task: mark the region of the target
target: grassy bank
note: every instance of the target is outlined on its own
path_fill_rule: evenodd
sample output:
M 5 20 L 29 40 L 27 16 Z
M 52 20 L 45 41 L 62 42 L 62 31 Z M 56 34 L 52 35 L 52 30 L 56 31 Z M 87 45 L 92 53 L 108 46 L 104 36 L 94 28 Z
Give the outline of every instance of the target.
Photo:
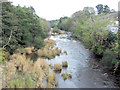
M 58 84 L 55 73 L 53 72 L 49 72 L 49 68 L 50 68 L 48 64 L 45 59 L 51 59 L 55 57 L 56 55 L 60 55 L 61 52 L 62 51 L 57 48 L 58 49 L 53 49 L 54 45 L 55 45 L 55 41 L 49 39 L 44 41 L 46 46 L 36 51 L 34 47 L 30 47 L 22 49 L 17 49 L 15 53 L 12 55 L 10 55 L 4 60 L 3 65 L 3 88 L 52 88 L 58 85 Z M 31 54 L 35 52 L 36 52 L 38 56 L 37 60 L 35 61 L 31 59 Z M 47 85 L 44 84 L 43 81 L 44 78 L 46 78 Z M 30 55 L 29 56 L 29 57 L 26 56 Z

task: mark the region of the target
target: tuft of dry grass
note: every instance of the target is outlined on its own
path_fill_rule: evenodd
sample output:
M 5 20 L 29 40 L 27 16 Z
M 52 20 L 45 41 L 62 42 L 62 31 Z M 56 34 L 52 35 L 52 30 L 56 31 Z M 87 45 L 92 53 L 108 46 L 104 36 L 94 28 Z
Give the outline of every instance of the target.
M 20 54 L 31 55 L 34 51 L 35 50 L 34 47 L 26 47 L 28 48 L 24 48 L 16 49 L 15 53 L 18 54 Z
M 61 71 L 62 69 L 62 65 L 60 64 L 54 64 L 54 71 Z
M 67 73 L 62 73 L 61 76 L 62 76 L 64 80 L 71 78 L 72 78 L 72 74 L 70 73 L 69 73 L 65 72 Z
M 49 74 L 47 78 L 47 88 L 53 88 L 53 87 L 58 85 L 58 80 L 57 82 L 56 76 L 54 72 L 53 72 L 49 73 Z
M 67 61 L 63 61 L 65 62 L 62 62 L 62 67 L 68 67 L 68 65 Z
M 55 67 L 51 64 L 49 64 L 49 68 L 52 69 Z
M 52 33 L 49 35 L 54 36 L 59 35 L 59 33 Z
M 34 52 L 34 47 L 28 47 L 26 48 L 25 48 L 24 52 L 26 52 L 24 53 L 28 55 L 32 54 L 33 50 Z
M 44 41 L 46 45 L 45 47 L 48 48 L 53 48 L 56 44 L 57 43 L 53 40 L 51 39 L 48 39 L 44 40 Z
M 66 34 L 66 32 L 64 31 L 60 31 L 60 34 Z
M 51 31 L 53 32 L 48 35 L 50 36 L 54 36 L 62 34 L 66 34 L 66 31 L 60 30 L 57 32 L 55 32 Z
M 67 56 L 67 51 L 62 52 L 65 53 Z
M 47 58 L 48 59 L 52 59 L 56 56 L 59 56 L 61 52 L 61 50 L 57 48 L 55 49 L 52 48 L 56 45 L 56 44 L 54 40 L 48 39 L 46 41 L 45 39 L 46 46 L 43 48 L 38 50 L 37 52 L 38 56 L 46 59 Z

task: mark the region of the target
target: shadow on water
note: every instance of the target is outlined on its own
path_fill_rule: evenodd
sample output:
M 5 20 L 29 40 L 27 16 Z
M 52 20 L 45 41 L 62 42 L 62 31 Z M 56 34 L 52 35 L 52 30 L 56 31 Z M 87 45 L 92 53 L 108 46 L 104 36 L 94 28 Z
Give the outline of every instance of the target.
M 85 48 L 81 42 L 72 38 L 71 37 L 71 33 L 67 33 L 69 34 L 55 36 L 51 36 L 50 39 L 52 39 L 56 41 L 56 46 L 54 46 L 60 48 L 64 51 L 67 51 L 67 55 L 65 54 L 61 54 L 60 56 L 56 56 L 54 59 L 48 60 L 47 61 L 48 63 L 52 63 L 53 64 L 58 63 L 62 64 L 62 61 L 67 61 L 68 63 L 68 68 L 62 68 L 62 72 L 60 73 L 56 73 L 56 74 L 58 78 L 59 83 L 58 88 L 113 88 L 118 87 L 114 84 L 114 80 L 111 78 L 110 78 L 108 74 L 102 71 L 99 66 L 99 62 L 97 62 L 92 53 L 87 49 L 85 49 Z M 63 73 L 66 73 L 64 72 L 68 72 L 72 73 L 72 79 L 63 80 L 62 76 L 61 78 L 61 73 Z

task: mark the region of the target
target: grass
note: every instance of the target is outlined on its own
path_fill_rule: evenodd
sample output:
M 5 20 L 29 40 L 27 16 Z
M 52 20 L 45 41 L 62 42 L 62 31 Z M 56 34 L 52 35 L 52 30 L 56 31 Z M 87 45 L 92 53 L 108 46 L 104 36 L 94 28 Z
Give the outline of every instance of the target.
M 60 31 L 60 34 L 66 34 L 66 32 L 64 31 Z
M 24 53 L 28 55 L 32 54 L 33 50 L 34 52 L 34 47 L 27 47 L 26 49 L 25 47 Z
M 62 73 L 61 76 L 62 76 L 64 80 L 71 78 L 72 78 L 72 74 L 70 73 L 69 73 L 65 72 L 67 73 Z
M 54 71 L 61 71 L 62 69 L 62 65 L 60 64 L 54 64 Z
M 43 48 L 38 50 L 37 52 L 38 56 L 46 59 L 47 58 L 48 59 L 52 59 L 56 57 L 54 56 L 59 56 L 61 52 L 61 50 L 57 48 L 53 49 L 53 48 L 56 44 L 54 40 L 48 39 L 49 40 L 45 40 L 46 46 Z
M 68 65 L 67 61 L 63 61 L 65 62 L 62 62 L 62 67 L 68 67 Z
M 33 53 L 35 49 L 33 48 L 35 47 L 28 47 L 26 48 L 22 48 L 16 49 L 15 53 L 18 54 L 23 54 L 28 55 L 32 54 L 32 51 Z
M 52 69 L 55 67 L 51 64 L 49 64 L 49 68 Z
M 49 73 L 49 74 L 47 78 L 47 88 L 53 88 L 53 87 L 58 85 L 58 80 L 57 82 L 56 76 L 54 72 L 53 72 Z
M 39 56 L 36 61 L 33 62 L 30 58 L 27 58 L 27 55 L 31 55 L 35 50 L 34 47 L 30 47 L 23 49 L 17 49 L 15 53 L 7 58 L 9 58 L 9 61 L 6 61 L 3 67 L 4 67 L 3 70 L 3 88 L 7 87 L 12 88 L 18 87 L 19 88 L 36 88 L 41 87 L 39 88 L 44 88 L 45 86 L 43 82 L 43 78 L 47 78 L 47 87 L 54 87 L 58 85 L 57 79 L 56 78 L 55 73 L 53 73 L 49 72 L 49 68 L 53 68 L 59 71 L 61 71 L 62 67 L 61 65 L 57 64 L 56 63 L 53 67 L 52 65 L 50 66 L 48 65 L 45 59 L 47 58 L 50 59 L 54 58 L 56 55 L 60 55 L 61 51 L 60 49 L 54 47 L 56 44 L 54 40 L 46 39 L 45 42 L 46 46 L 38 50 L 37 53 Z M 25 83 L 22 83 L 23 82 Z
M 10 57 L 10 61 L 6 62 L 4 66 L 3 73 L 3 83 L 4 81 L 3 87 L 7 87 L 12 88 L 16 87 L 20 88 L 18 87 L 25 88 L 32 88 L 37 87 L 35 88 L 39 87 L 44 88 L 43 78 L 48 76 L 49 74 L 49 66 L 45 60 L 46 59 L 38 58 L 36 62 L 31 61 L 30 59 L 26 59 L 25 55 L 18 54 L 14 54 Z M 26 83 L 21 83 L 24 82 Z

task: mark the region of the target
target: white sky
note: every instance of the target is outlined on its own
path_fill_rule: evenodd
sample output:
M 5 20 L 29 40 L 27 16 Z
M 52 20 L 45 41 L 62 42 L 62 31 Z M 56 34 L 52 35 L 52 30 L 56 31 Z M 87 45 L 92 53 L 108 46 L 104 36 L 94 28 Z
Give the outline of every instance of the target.
M 12 1 L 14 5 L 16 5 L 20 4 L 22 6 L 33 6 L 35 10 L 37 15 L 45 19 L 50 20 L 59 19 L 61 17 L 66 16 L 70 16 L 77 11 L 81 10 L 85 7 L 87 6 L 92 7 L 96 8 L 94 7 L 99 4 L 107 5 L 111 8 L 109 9 L 115 9 L 117 12 L 118 8 L 118 1 L 120 0 L 10 0 L 8 1 Z

